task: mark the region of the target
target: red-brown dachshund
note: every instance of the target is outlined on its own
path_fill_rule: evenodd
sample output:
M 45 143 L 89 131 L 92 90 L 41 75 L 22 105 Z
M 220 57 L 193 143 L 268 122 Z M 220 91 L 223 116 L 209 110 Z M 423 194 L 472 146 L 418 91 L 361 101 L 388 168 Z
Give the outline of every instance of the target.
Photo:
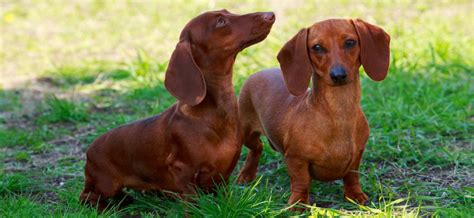
M 261 41 L 268 35 L 275 20 L 274 14 L 270 12 L 241 15 L 233 14 L 225 10 L 203 13 L 190 21 L 181 32 L 180 39 L 171 57 L 165 77 L 165 85 L 169 92 L 179 101 L 161 114 L 116 128 L 95 139 L 87 152 L 87 159 L 85 169 L 85 187 L 80 196 L 80 200 L 93 204 L 98 204 L 102 209 L 106 204 L 106 200 L 112 197 L 122 196 L 124 187 L 140 190 L 165 190 L 179 193 L 183 196 L 195 193 L 195 186 L 209 191 L 214 184 L 227 181 L 239 157 L 242 143 L 236 98 L 232 84 L 232 69 L 237 54 L 245 48 Z
M 382 80 L 386 77 L 389 65 L 389 35 L 380 28 L 360 20 L 331 19 L 317 23 L 300 31 L 289 41 L 284 46 L 278 54 L 281 69 L 270 69 L 252 75 L 244 85 L 239 98 L 239 109 L 243 127 L 244 143 L 250 150 L 246 162 L 239 175 L 238 182 L 242 183 L 253 180 L 256 176 L 258 163 L 262 150 L 262 144 L 259 137 L 262 133 L 267 137 L 272 147 L 284 155 L 291 181 L 291 193 L 289 204 L 297 202 L 308 203 L 308 198 L 311 179 L 326 181 L 343 178 L 345 196 L 363 204 L 369 199 L 360 187 L 358 171 L 362 156 L 369 134 L 369 126 L 360 104 L 361 93 L 359 73 L 361 64 L 370 78 L 376 81 Z M 308 90 L 308 83 L 312 77 L 312 88 Z

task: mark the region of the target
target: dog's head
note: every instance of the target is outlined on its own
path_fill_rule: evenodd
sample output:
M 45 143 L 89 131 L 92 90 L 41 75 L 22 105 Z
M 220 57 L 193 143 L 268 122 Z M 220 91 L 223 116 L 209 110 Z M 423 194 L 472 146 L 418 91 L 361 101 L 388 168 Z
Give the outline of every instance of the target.
M 386 77 L 388 70 L 390 58 L 389 44 L 390 40 L 390 36 L 382 29 L 359 19 L 355 20 L 341 19 L 331 19 L 316 23 L 312 26 L 301 30 L 289 41 L 284 46 L 279 52 L 278 57 L 286 84 L 290 92 L 294 95 L 300 95 L 306 92 L 313 70 L 318 79 L 322 79 L 327 84 L 331 86 L 337 86 L 352 83 L 358 74 L 361 63 L 369 77 L 376 81 L 382 80 Z
M 247 47 L 264 40 L 269 33 L 275 20 L 275 16 L 272 12 L 258 13 L 254 13 L 243 15 L 232 14 L 226 10 L 220 10 L 203 13 L 190 21 L 181 32 L 180 39 L 172 55 L 166 72 L 165 85 L 172 95 L 180 101 L 193 106 L 199 104 L 204 98 L 206 94 L 206 88 L 205 77 L 214 76 L 211 74 L 219 74 L 231 72 L 228 68 L 231 68 L 235 58 L 238 53 Z

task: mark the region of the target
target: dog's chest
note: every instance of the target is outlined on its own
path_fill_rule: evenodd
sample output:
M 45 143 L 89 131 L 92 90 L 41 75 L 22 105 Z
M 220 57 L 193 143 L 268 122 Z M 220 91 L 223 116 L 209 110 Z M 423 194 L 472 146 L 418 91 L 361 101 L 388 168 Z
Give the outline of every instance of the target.
M 206 147 L 202 149 L 203 153 L 202 161 L 201 166 L 196 175 L 196 182 L 199 186 L 203 187 L 212 186 L 215 181 L 219 181 L 223 179 L 227 180 L 228 177 L 234 168 L 240 153 L 241 144 L 239 135 L 237 127 L 234 131 L 230 131 L 225 134 L 220 136 L 218 141 L 213 144 Z
M 224 165 L 223 170 L 227 170 L 227 168 L 231 166 L 226 166 L 233 163 L 236 156 L 240 155 L 241 145 L 241 139 L 240 130 L 237 125 L 232 125 L 234 126 L 228 127 L 228 131 L 221 135 L 220 139 L 217 144 L 214 148 L 214 152 L 211 156 L 215 159 L 216 165 Z
M 341 178 L 346 174 L 350 166 L 355 159 L 357 152 L 357 148 L 354 136 L 354 121 L 348 120 L 322 119 L 318 121 L 318 125 L 313 127 L 305 126 L 306 131 L 303 131 L 298 134 L 294 134 L 294 137 L 299 137 L 298 139 L 294 139 L 290 141 L 298 141 L 298 148 L 292 150 L 297 151 L 300 155 L 304 155 L 310 162 L 310 169 L 312 177 L 319 180 L 332 180 Z
M 310 163 L 310 172 L 313 178 L 324 181 L 328 180 L 332 180 L 339 179 L 346 175 L 352 164 L 355 159 L 356 153 L 356 147 L 354 143 L 348 142 L 331 143 L 326 146 L 315 149 L 311 152 Z

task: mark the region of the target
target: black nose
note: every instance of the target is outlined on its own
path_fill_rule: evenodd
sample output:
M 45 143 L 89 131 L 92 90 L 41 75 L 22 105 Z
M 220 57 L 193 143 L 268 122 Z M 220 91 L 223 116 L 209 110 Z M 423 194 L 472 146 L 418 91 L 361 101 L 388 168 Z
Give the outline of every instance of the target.
M 347 74 L 345 68 L 341 66 L 334 66 L 336 67 L 332 67 L 330 71 L 330 76 L 333 82 L 337 83 L 341 83 L 346 81 L 347 77 Z
M 275 20 L 275 16 L 273 12 L 266 12 L 262 13 L 262 16 L 263 20 L 267 21 L 268 22 L 273 22 Z

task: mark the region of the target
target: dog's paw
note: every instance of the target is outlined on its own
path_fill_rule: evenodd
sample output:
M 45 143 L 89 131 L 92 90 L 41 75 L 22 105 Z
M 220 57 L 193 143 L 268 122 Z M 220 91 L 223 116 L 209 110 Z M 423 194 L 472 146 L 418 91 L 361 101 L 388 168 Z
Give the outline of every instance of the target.
M 294 206 L 288 209 L 288 211 L 300 213 L 302 213 L 306 211 L 306 208 L 304 206 L 300 205 L 294 205 Z
M 254 180 L 255 180 L 256 176 L 256 173 L 250 173 L 242 171 L 242 172 L 239 173 L 238 177 L 236 182 L 238 183 L 236 184 L 246 184 Z
M 292 192 L 290 197 L 288 201 L 288 205 L 292 206 L 289 210 L 289 211 L 300 212 L 300 213 L 306 210 L 306 207 L 303 205 L 308 205 L 309 203 L 309 195 L 306 193 L 296 192 Z
M 362 205 L 364 205 L 366 204 L 368 200 L 368 196 L 365 193 L 361 192 L 346 192 L 345 195 L 345 197 L 353 200 Z

